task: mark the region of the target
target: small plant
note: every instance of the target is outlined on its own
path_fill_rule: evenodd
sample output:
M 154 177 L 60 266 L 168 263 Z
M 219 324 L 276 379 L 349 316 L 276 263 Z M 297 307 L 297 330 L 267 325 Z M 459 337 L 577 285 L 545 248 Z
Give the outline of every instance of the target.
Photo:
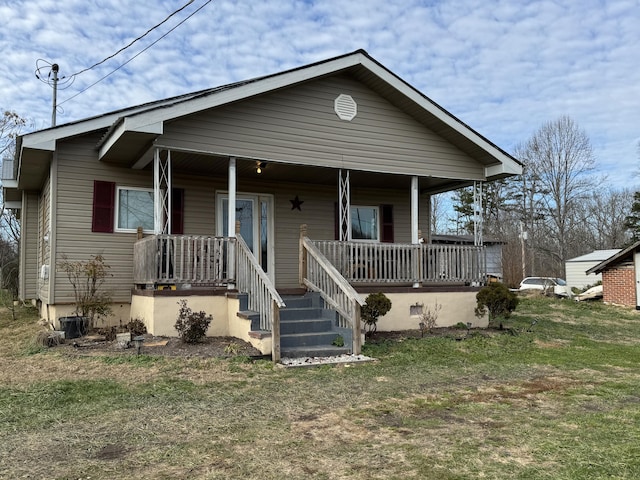
M 177 320 L 174 327 L 178 332 L 179 338 L 185 343 L 196 343 L 202 340 L 206 336 L 206 332 L 212 320 L 212 315 L 207 315 L 204 311 L 194 312 L 187 305 L 186 300 L 182 300 L 178 302 L 180 306 Z
M 234 342 L 230 342 L 225 346 L 224 351 L 225 355 L 234 356 L 238 355 L 238 354 L 240 350 L 240 346 L 238 343 Z
M 490 324 L 498 317 L 508 318 L 512 312 L 516 309 L 519 301 L 518 297 L 503 284 L 498 282 L 494 282 L 484 287 L 476 294 L 477 304 L 474 314 L 478 317 L 483 317 L 488 311 L 489 317 Z
M 333 340 L 332 345 L 336 346 L 337 347 L 344 347 L 344 337 L 341 335 L 337 335 L 335 339 Z
M 40 347 L 44 347 L 49 348 L 57 346 L 64 343 L 64 339 L 54 331 L 40 331 L 37 335 L 35 341 L 36 345 Z
M 361 316 L 365 324 L 366 330 L 369 336 L 377 330 L 377 323 L 379 316 L 384 315 L 391 309 L 392 303 L 390 299 L 382 292 L 374 293 L 368 295 L 365 301 L 365 305 L 361 307 Z
M 431 333 L 432 329 L 436 327 L 439 313 L 442 308 L 442 304 L 438 304 L 437 299 L 432 310 L 428 305 L 420 316 L 420 320 L 419 327 L 421 331 L 421 336 L 424 336 L 425 331 Z
M 132 337 L 137 336 L 143 335 L 147 333 L 147 329 L 145 324 L 141 319 L 136 318 L 129 321 L 126 326 L 126 330 L 131 333 Z
M 87 261 L 73 261 L 63 254 L 62 261 L 57 264 L 59 268 L 66 273 L 73 290 L 75 303 L 74 315 L 86 318 L 88 329 L 92 329 L 97 318 L 108 316 L 111 312 L 111 298 L 109 293 L 103 290 L 106 279 L 110 275 L 109 271 L 110 267 L 105 261 L 102 255 L 94 255 Z

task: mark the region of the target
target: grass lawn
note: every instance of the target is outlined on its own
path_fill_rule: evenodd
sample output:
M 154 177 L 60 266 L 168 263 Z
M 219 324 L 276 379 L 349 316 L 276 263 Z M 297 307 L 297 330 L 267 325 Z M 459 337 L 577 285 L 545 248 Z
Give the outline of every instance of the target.
M 176 359 L 146 356 L 76 356 L 36 348 L 33 341 L 39 329 L 33 310 L 21 309 L 15 321 L 8 312 L 0 312 L 0 478 L 103 479 L 124 478 L 147 479 L 534 479 L 640 479 L 640 312 L 590 303 L 537 298 L 523 300 L 512 318 L 505 322 L 511 333 L 471 335 L 463 340 L 433 336 L 366 345 L 364 352 L 378 361 L 351 366 L 281 369 L 264 360 L 253 363 L 242 357 L 231 359 Z

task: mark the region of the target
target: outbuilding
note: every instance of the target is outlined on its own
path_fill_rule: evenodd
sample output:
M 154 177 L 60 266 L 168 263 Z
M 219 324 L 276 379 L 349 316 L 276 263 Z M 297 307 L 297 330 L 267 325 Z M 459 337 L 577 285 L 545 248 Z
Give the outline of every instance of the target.
M 596 250 L 587 254 L 567 260 L 565 264 L 565 279 L 569 288 L 583 290 L 587 287 L 602 281 L 602 275 L 593 273 L 587 275 L 588 270 L 613 256 L 621 251 L 621 249 L 607 249 L 605 250 Z
M 640 311 L 640 241 L 615 254 L 591 268 L 585 273 L 590 274 L 602 274 L 603 294 L 603 302 L 625 306 L 633 306 Z

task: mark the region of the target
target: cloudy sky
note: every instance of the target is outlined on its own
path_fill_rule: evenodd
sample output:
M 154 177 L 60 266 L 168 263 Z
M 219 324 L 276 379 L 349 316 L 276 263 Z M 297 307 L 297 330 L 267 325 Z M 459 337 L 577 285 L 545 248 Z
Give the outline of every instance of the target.
M 567 114 L 591 137 L 599 170 L 615 188 L 638 186 L 640 126 L 640 0 L 259 0 L 165 0 L 161 2 L 118 0 L 0 0 L 0 45 L 3 67 L 0 77 L 0 106 L 33 120 L 36 129 L 51 126 L 52 87 L 34 76 L 37 68 L 45 81 L 52 63 L 60 64 L 57 125 L 116 109 L 280 71 L 361 49 L 509 153 L 545 123 Z M 85 72 L 73 75 L 106 59 L 183 7 L 176 15 L 120 53 Z

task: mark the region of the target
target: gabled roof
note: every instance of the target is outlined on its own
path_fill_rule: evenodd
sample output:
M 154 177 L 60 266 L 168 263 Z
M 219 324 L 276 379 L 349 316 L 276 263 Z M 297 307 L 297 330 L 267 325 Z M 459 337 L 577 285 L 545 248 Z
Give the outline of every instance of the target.
M 403 110 L 484 165 L 485 175 L 489 180 L 522 173 L 522 164 L 517 160 L 441 107 L 379 63 L 362 49 L 341 56 L 278 73 L 144 104 L 26 134 L 19 138 L 16 151 L 16 171 L 19 189 L 37 188 L 37 177 L 43 174 L 42 166 L 56 147 L 57 140 L 99 131 L 105 131 L 98 145 L 98 158 L 104 160 L 117 157 L 124 151 L 132 151 L 128 147 L 133 141 L 137 144 L 148 144 L 163 133 L 164 122 L 202 111 L 335 74 L 346 72 Z M 138 167 L 151 159 L 147 153 L 146 158 L 139 161 Z
M 587 274 L 595 273 L 597 274 L 602 272 L 602 271 L 619 263 L 625 261 L 633 259 L 634 252 L 640 248 L 640 240 L 632 245 L 622 250 L 588 270 L 587 269 Z
M 567 260 L 567 262 L 601 262 L 620 252 L 622 249 L 606 249 L 604 250 L 596 250 L 590 253 L 577 257 Z

